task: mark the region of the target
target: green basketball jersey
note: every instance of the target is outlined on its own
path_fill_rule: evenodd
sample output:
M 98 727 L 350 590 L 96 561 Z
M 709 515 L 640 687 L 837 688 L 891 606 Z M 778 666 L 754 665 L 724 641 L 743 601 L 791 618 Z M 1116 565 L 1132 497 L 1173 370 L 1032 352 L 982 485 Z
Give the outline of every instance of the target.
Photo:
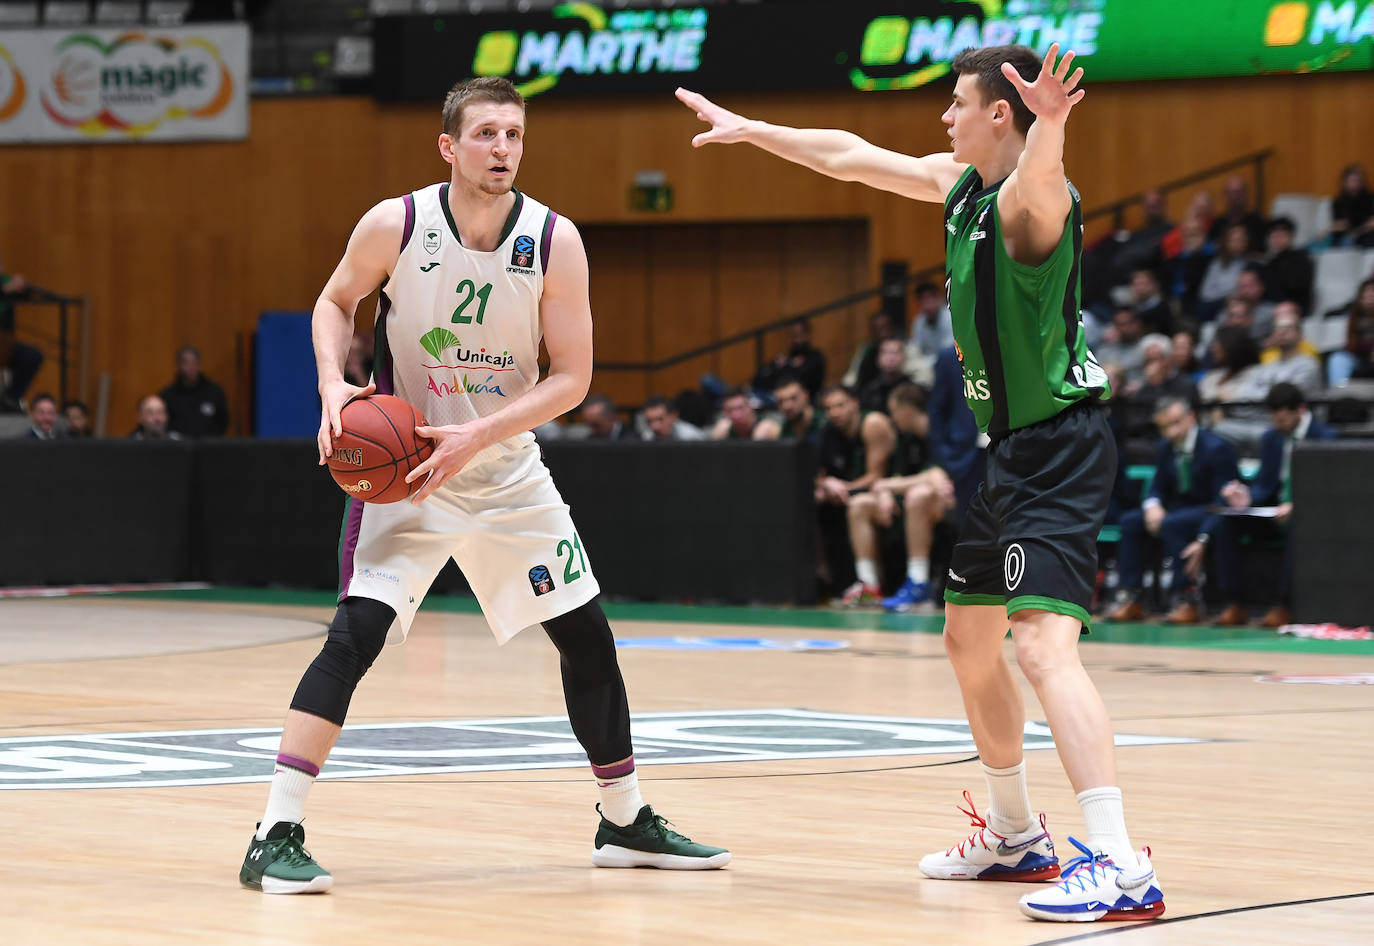
M 975 168 L 969 166 L 945 200 L 947 290 L 954 336 L 964 379 L 965 396 L 981 430 L 995 436 L 1050 418 L 1078 401 L 1108 397 L 1108 380 L 1085 343 L 1080 311 L 1082 228 L 1080 196 L 1069 182 L 1073 208 L 1060 241 L 1048 259 L 1034 268 L 1009 257 L 1001 235 L 997 196 L 1002 182 L 985 187 Z

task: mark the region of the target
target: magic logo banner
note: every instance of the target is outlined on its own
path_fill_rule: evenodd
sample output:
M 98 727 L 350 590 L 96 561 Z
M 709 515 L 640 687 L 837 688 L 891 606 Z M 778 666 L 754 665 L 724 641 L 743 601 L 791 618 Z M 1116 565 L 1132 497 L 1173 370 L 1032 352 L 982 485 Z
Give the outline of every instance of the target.
M 1043 53 L 1053 42 L 1075 51 L 1091 82 L 1356 70 L 1374 67 L 1374 0 L 964 0 L 856 0 L 843 4 L 805 1 L 613 12 L 593 3 L 566 3 L 542 14 L 380 18 L 375 21 L 375 94 L 382 99 L 436 99 L 459 78 L 488 75 L 508 76 L 527 95 L 599 95 L 667 93 L 679 84 L 705 91 L 843 89 L 893 91 L 928 85 L 949 77 L 951 60 L 964 48 L 1019 43 Z
M 169 30 L 48 29 L 0 32 L 0 142 L 93 142 L 161 140 L 241 139 L 247 136 L 248 27 L 240 23 Z

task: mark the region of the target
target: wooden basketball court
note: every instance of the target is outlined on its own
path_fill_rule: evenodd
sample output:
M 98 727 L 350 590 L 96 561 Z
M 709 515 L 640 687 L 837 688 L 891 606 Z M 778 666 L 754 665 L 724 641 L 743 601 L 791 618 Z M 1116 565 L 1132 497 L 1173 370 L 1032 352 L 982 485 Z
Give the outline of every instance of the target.
M 448 721 L 554 717 L 563 715 L 556 651 L 536 632 L 498 649 L 479 615 L 423 610 L 406 646 L 386 650 L 355 696 L 349 723 L 389 725 L 347 733 L 377 775 L 319 780 L 307 813 L 308 847 L 336 878 L 328 896 L 269 897 L 240 888 L 236 873 L 267 792 L 266 782 L 195 782 L 233 765 L 271 765 L 262 735 L 223 734 L 192 763 L 160 752 L 190 732 L 275 728 L 332 611 L 317 595 L 304 604 L 127 597 L 0 601 L 0 781 L 7 833 L 0 942 L 7 944 L 242 944 L 615 943 L 1044 944 L 1085 937 L 1137 944 L 1228 943 L 1368 943 L 1374 935 L 1374 883 L 1363 870 L 1360 818 L 1374 774 L 1369 748 L 1374 687 L 1260 682 L 1262 676 L 1374 673 L 1374 647 L 1242 649 L 1265 644 L 1259 632 L 1200 648 L 1089 640 L 1082 651 L 1122 734 L 1152 738 L 1154 744 L 1121 746 L 1117 755 L 1134 841 L 1151 846 L 1168 903 L 1167 919 L 1151 924 L 1041 924 L 1016 911 L 1021 885 L 927 881 L 915 867 L 922 854 L 960 841 L 972 829 L 955 808 L 964 787 L 985 800 L 977 759 L 956 739 L 962 708 L 938 635 L 822 626 L 828 619 L 766 611 L 768 626 L 664 609 L 670 623 L 612 617 L 619 638 L 748 638 L 750 644 L 658 642 L 691 649 L 623 648 L 621 658 L 636 714 L 683 714 L 643 724 L 655 751 L 637 746 L 645 797 L 689 836 L 734 850 L 728 870 L 697 873 L 600 870 L 589 866 L 596 793 L 584 767 L 510 768 L 469 752 L 470 771 L 438 772 L 453 754 L 406 740 L 435 730 L 395 724 Z M 1083 823 L 1052 749 L 1028 751 L 1032 802 L 1045 810 L 1063 858 Z M 653 765 L 654 756 L 710 752 L 730 760 Z M 843 642 L 838 649 L 780 650 L 796 640 Z M 133 787 L 81 788 L 127 777 L 151 779 Z M 904 620 L 910 628 L 939 626 L 934 616 Z M 727 714 L 722 711 L 800 710 L 808 714 Z M 836 622 L 879 627 L 876 614 Z M 387 759 L 421 770 L 398 775 Z M 1042 718 L 1028 689 L 1028 719 Z M 691 715 L 721 714 L 719 726 Z

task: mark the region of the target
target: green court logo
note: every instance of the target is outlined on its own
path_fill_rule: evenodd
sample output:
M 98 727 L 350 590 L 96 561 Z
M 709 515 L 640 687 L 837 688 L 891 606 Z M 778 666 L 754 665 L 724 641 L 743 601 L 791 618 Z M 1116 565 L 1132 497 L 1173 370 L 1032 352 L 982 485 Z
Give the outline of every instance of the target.
M 670 10 L 623 10 L 608 14 L 595 4 L 574 1 L 553 8 L 553 17 L 568 21 L 567 26 L 556 30 L 502 30 L 485 33 L 478 40 L 472 66 L 474 76 L 508 76 L 526 98 L 554 87 L 562 76 L 569 73 L 583 76 L 658 73 L 688 75 L 700 69 L 702 44 L 706 41 L 707 10 L 703 8 L 682 8 Z

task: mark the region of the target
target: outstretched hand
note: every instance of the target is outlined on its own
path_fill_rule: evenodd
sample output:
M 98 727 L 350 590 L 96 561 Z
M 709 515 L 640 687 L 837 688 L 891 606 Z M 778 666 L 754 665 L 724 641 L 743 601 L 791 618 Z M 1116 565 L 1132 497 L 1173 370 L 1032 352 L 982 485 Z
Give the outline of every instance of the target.
M 1075 56 L 1073 51 L 1067 51 L 1056 67 L 1055 62 L 1060 48 L 1057 43 L 1052 45 L 1044 58 L 1041 72 L 1034 82 L 1028 84 L 1010 63 L 1002 63 L 1002 72 L 1017 90 L 1027 108 L 1040 119 L 1061 122 L 1065 120 L 1069 112 L 1085 95 L 1085 90 L 1075 90 L 1083 75 L 1083 68 L 1079 68 L 1070 75 L 1069 69 Z
M 717 105 L 701 94 L 679 87 L 675 93 L 676 98 L 696 113 L 697 118 L 708 123 L 712 126 L 710 130 L 696 135 L 692 140 L 692 146 L 697 147 L 710 143 L 734 143 L 744 140 L 748 120 Z

